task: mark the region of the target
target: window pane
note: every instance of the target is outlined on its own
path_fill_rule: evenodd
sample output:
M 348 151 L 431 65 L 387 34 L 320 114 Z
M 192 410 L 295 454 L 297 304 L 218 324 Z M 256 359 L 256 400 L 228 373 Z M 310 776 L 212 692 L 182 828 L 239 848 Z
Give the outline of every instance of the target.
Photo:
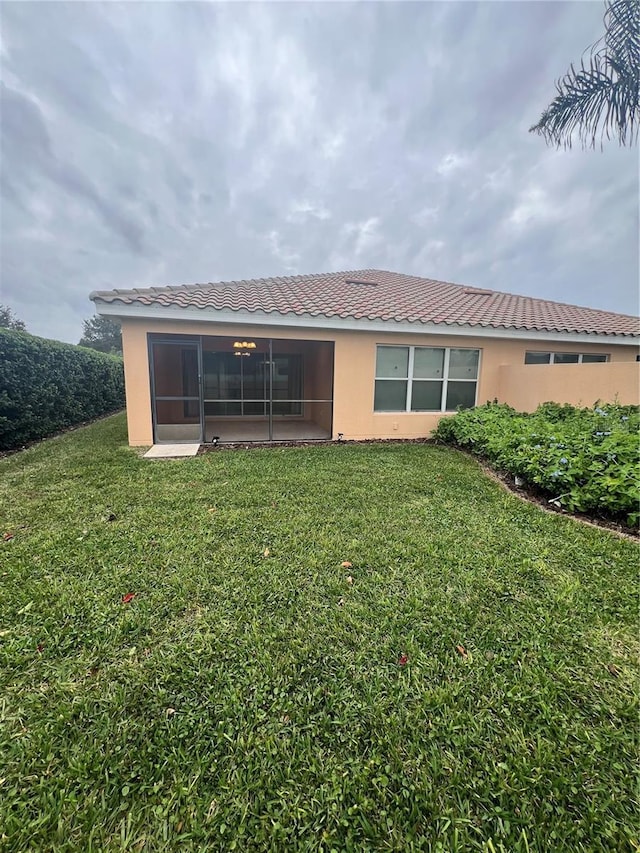
M 376 378 L 383 378 L 406 379 L 408 375 L 408 358 L 409 352 L 408 347 L 394 347 L 378 346 L 377 351 Z
M 395 381 L 384 380 L 375 382 L 375 390 L 374 411 L 402 411 L 406 410 L 407 381 Z
M 273 416 L 287 416 L 302 415 L 302 404 L 299 402 L 274 402 L 273 405 Z
M 264 363 L 265 359 L 264 355 L 260 353 L 251 353 L 250 357 L 235 357 L 241 363 L 242 371 L 242 386 L 243 396 L 245 400 L 263 400 L 265 397 L 265 367 Z
M 178 397 L 199 396 L 197 348 L 179 344 L 170 344 L 154 342 L 152 346 L 152 355 L 156 396 L 163 397 L 174 396 Z
M 274 356 L 273 376 L 272 381 L 273 398 L 282 400 L 293 399 L 297 400 L 302 398 L 302 360 L 300 355 L 278 355 Z M 268 382 L 267 384 L 267 394 L 268 392 Z
M 196 407 L 195 411 L 189 411 L 188 401 L 178 400 L 156 400 L 156 424 L 173 425 L 181 425 L 188 424 L 200 427 L 200 423 L 199 406 L 196 400 Z M 190 438 L 191 432 L 184 437 Z
M 550 364 L 550 352 L 532 352 L 526 352 L 525 357 L 525 364 Z
M 204 351 L 203 356 L 204 380 L 204 393 L 206 399 L 239 399 L 241 386 L 241 363 L 244 359 L 231 353 Z
M 440 348 L 420 348 L 416 347 L 414 353 L 414 367 L 413 374 L 414 378 L 435 379 L 442 379 L 444 370 L 444 349 Z
M 411 407 L 412 411 L 441 411 L 442 389 L 443 382 L 431 381 L 414 381 L 412 388 L 412 396 Z
M 478 372 L 479 350 L 457 349 L 451 349 L 448 378 L 457 379 L 476 379 Z
M 448 411 L 455 411 L 458 407 L 465 408 L 472 408 L 475 404 L 476 382 L 460 382 L 456 381 L 448 383 L 446 409 Z
M 239 416 L 242 414 L 240 401 L 229 401 L 227 402 L 224 401 L 220 402 L 205 402 L 205 416 Z
M 578 363 L 579 358 L 578 354 L 568 353 L 554 353 L 554 364 L 569 364 Z
M 608 354 L 583 354 L 582 359 L 582 363 L 596 363 L 607 362 L 608 358 Z

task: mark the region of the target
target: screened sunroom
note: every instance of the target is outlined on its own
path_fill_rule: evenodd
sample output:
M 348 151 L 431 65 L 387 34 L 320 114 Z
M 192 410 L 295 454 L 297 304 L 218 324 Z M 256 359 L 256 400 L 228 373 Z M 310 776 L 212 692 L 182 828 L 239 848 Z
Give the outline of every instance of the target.
M 243 337 L 171 335 L 150 334 L 148 338 L 154 443 L 198 442 L 205 443 L 322 440 L 332 437 L 334 348 L 332 342 Z

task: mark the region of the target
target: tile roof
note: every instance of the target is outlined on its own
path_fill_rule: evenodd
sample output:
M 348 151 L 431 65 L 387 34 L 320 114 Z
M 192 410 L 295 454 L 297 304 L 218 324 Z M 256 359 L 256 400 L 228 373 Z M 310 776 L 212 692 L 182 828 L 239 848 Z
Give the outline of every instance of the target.
M 224 311 L 274 313 L 284 316 L 390 321 L 502 328 L 537 331 L 585 333 L 631 336 L 640 334 L 640 322 L 637 317 L 511 294 L 384 271 L 367 269 L 354 271 L 127 290 L 96 291 L 89 297 L 98 303 L 120 303 L 137 306 L 200 309 L 205 312 Z

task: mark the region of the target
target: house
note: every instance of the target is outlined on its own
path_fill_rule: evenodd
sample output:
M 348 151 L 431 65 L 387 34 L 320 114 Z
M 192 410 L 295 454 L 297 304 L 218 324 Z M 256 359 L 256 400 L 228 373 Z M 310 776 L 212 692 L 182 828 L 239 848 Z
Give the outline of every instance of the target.
M 546 400 L 592 406 L 596 400 L 638 404 L 638 350 L 640 326 L 636 317 L 367 268 L 358 271 L 91 293 L 98 313 L 119 320 L 122 325 L 129 437 L 130 445 L 174 442 L 397 438 L 427 437 L 444 414 L 495 399 L 529 411 Z

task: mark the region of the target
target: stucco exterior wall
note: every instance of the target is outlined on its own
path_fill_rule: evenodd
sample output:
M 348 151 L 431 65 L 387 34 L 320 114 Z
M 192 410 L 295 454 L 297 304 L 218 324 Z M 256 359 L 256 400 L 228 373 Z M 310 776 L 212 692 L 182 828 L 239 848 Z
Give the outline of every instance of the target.
M 637 366 L 633 363 L 627 371 L 615 372 L 617 362 L 635 362 L 637 348 L 626 345 L 570 343 L 542 345 L 539 341 L 435 335 L 317 330 L 289 327 L 270 327 L 156 320 L 122 319 L 129 440 L 131 445 L 150 445 L 152 441 L 151 403 L 147 340 L 147 333 L 231 336 L 334 342 L 334 389 L 333 436 L 343 433 L 345 439 L 423 437 L 429 435 L 443 415 L 439 413 L 373 413 L 376 345 L 383 344 L 478 348 L 481 352 L 477 400 L 479 404 L 495 398 L 520 408 L 518 384 L 529 387 L 530 395 L 525 402 L 539 395 L 532 378 L 553 370 L 553 385 L 545 385 L 539 403 L 549 399 L 547 388 L 553 388 L 557 395 L 566 397 L 573 388 L 564 380 L 573 373 L 587 377 L 594 385 L 584 387 L 579 399 L 589 406 L 595 399 L 606 399 L 609 390 L 613 396 L 618 378 L 625 382 L 624 393 L 631 387 L 633 370 L 637 379 Z M 611 364 L 536 366 L 523 364 L 525 350 L 550 350 L 565 352 L 609 353 Z M 511 374 L 502 368 L 511 364 L 515 372 Z M 557 402 L 572 401 L 558 398 Z M 597 377 L 602 377 L 602 388 Z
M 541 402 L 552 401 L 581 406 L 592 406 L 597 402 L 618 402 L 625 405 L 640 405 L 640 364 L 634 362 L 613 361 L 609 363 L 553 365 L 501 365 L 499 369 L 499 399 L 520 411 L 534 411 Z
M 122 321 L 122 336 L 127 420 L 129 444 L 133 446 L 144 446 L 153 444 L 153 437 L 151 409 L 151 393 L 147 341 L 147 325 L 137 322 L 128 322 Z

